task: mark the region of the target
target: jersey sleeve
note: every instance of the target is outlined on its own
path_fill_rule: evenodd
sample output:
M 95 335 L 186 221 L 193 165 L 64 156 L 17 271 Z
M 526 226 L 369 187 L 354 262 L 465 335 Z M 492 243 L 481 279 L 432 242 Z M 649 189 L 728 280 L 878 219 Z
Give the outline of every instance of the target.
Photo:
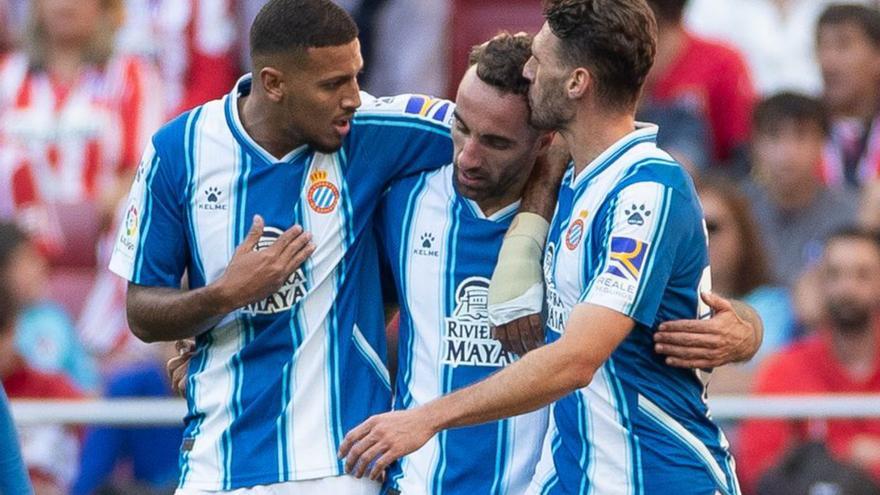
M 687 224 L 690 220 L 699 224 L 700 220 L 689 213 L 680 196 L 670 187 L 657 182 L 638 182 L 622 188 L 609 202 L 603 218 L 596 224 L 601 231 L 597 237 L 595 258 L 602 266 L 597 277 L 587 283 L 578 302 L 599 305 L 621 313 L 644 325 L 653 326 L 664 294 L 675 266 L 679 261 L 678 248 L 686 239 L 691 237 L 695 227 Z M 592 258 L 588 254 L 586 263 Z
M 348 147 L 350 159 L 359 163 L 367 163 L 386 185 L 394 179 L 412 175 L 419 172 L 436 169 L 452 161 L 452 148 L 451 129 L 454 107 L 451 101 L 420 95 L 401 95 L 393 97 L 376 98 L 366 93 L 361 93 L 362 105 L 352 121 L 352 130 Z
M 110 263 L 110 270 L 131 282 L 140 285 L 178 288 L 187 263 L 186 215 L 182 199 L 186 184 L 184 174 L 175 174 L 175 164 L 165 159 L 152 142 L 146 150 L 136 173 L 124 213 Z

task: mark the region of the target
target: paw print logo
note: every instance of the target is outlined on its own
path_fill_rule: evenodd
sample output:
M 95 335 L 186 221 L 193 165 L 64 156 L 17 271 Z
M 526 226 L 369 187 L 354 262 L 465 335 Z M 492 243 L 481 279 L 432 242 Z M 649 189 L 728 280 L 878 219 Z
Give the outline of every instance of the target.
M 217 187 L 209 187 L 205 192 L 207 197 L 207 201 L 211 203 L 216 203 L 222 195 L 222 191 Z
M 421 246 L 426 249 L 430 249 L 435 241 L 435 238 L 433 234 L 427 232 L 422 234 L 420 238 L 421 240 Z
M 630 208 L 624 210 L 624 212 L 627 217 L 627 224 L 632 225 L 641 226 L 645 224 L 645 219 L 650 216 L 652 212 L 646 208 L 644 204 L 638 205 L 633 204 Z

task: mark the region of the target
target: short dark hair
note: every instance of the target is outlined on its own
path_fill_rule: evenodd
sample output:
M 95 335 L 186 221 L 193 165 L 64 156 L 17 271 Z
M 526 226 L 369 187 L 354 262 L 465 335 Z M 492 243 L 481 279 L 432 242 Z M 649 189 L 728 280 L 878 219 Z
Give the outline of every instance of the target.
M 837 229 L 827 236 L 825 242 L 825 247 L 829 246 L 833 242 L 843 240 L 853 240 L 851 239 L 866 241 L 872 244 L 880 254 L 880 234 L 868 229 L 861 227 L 852 225 L 848 225 Z
M 612 108 L 633 107 L 639 97 L 647 75 L 653 63 L 656 50 L 657 27 L 653 13 L 644 0 L 546 0 L 544 14 L 552 33 L 561 40 L 561 54 L 564 61 L 574 65 L 587 68 L 595 79 L 599 101 Z
M 752 122 L 755 132 L 761 134 L 772 133 L 785 123 L 794 123 L 798 125 L 811 124 L 816 125 L 827 136 L 830 126 L 828 114 L 822 102 L 818 99 L 798 93 L 785 91 L 770 96 L 760 101 L 753 110 Z
M 507 32 L 502 32 L 486 42 L 472 48 L 469 57 L 469 67 L 476 65 L 476 73 L 480 80 L 498 89 L 504 93 L 527 96 L 529 88 L 529 82 L 523 75 L 523 70 L 526 63 L 531 56 L 531 45 L 533 37 L 525 33 L 511 34 Z
M 880 47 L 880 9 L 858 4 L 834 4 L 826 8 L 820 16 L 818 22 L 817 37 L 819 31 L 823 26 L 845 24 L 854 24 L 860 28 L 873 45 Z
M 358 28 L 351 16 L 341 7 L 328 0 L 271 0 L 260 9 L 251 27 L 250 36 L 251 54 L 252 58 L 262 55 L 270 55 L 301 50 L 348 44 L 358 36 Z
M 648 5 L 650 6 L 658 20 L 668 23 L 676 23 L 682 20 L 685 8 L 689 0 L 647 0 Z

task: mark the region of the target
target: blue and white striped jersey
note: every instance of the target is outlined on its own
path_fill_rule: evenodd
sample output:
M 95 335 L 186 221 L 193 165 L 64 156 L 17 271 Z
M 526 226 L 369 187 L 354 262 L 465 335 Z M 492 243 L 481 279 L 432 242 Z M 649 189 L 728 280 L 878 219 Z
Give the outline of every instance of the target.
M 563 180 L 545 254 L 548 342 L 560 338 L 572 308 L 581 303 L 600 305 L 632 317 L 636 327 L 596 373 L 589 386 L 569 394 L 552 405 L 551 421 L 531 489 L 540 494 L 691 494 L 738 494 L 733 464 L 725 438 L 711 420 L 704 399 L 705 386 L 695 371 L 668 367 L 662 357 L 654 352 L 653 334 L 661 321 L 708 316 L 708 309 L 700 301 L 697 289 L 708 290 L 710 282 L 706 234 L 700 205 L 688 174 L 656 145 L 656 126 L 641 127 L 612 146 L 576 176 L 572 167 Z
M 487 310 L 489 283 L 504 236 L 518 205 L 514 204 L 487 218 L 476 203 L 458 194 L 453 184 L 454 165 L 405 179 L 392 186 L 381 207 L 378 227 L 397 287 L 400 303 L 399 364 L 396 381 L 395 409 L 412 408 L 485 378 L 518 357 L 503 350 L 491 336 Z M 389 473 L 387 485 L 406 494 L 463 494 L 523 494 L 527 488 L 537 462 L 546 426 L 547 412 L 545 408 L 533 413 L 482 425 L 444 431 L 432 438 L 424 447 L 405 457 Z
M 451 102 L 413 95 L 379 99 L 366 95 L 340 151 L 324 155 L 304 146 L 277 160 L 248 137 L 238 116 L 237 98 L 250 92 L 251 78 L 245 75 L 227 97 L 203 105 L 170 122 L 154 136 L 137 173 L 110 269 L 138 285 L 178 287 L 185 271 L 191 288 L 206 286 L 220 276 L 249 229 L 254 214 L 261 214 L 266 226 L 258 248 L 269 246 L 286 228 L 298 223 L 312 233 L 317 250 L 275 295 L 225 316 L 220 323 L 197 338 L 197 352 L 190 364 L 187 397 L 189 408 L 181 457 L 181 487 L 220 490 L 341 475 L 345 469 L 335 454 L 345 433 L 371 415 L 390 409 L 390 385 L 385 360 L 384 321 L 372 218 L 383 193 L 393 179 L 444 165 L 451 155 Z

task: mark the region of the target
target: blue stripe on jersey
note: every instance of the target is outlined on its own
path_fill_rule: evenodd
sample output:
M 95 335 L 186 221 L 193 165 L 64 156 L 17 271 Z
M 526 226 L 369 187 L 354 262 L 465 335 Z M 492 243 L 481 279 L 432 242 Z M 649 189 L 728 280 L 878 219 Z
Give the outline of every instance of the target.
M 579 435 L 583 440 L 581 443 L 582 450 L 580 456 L 579 465 L 586 467 L 581 476 L 580 484 L 578 494 L 582 495 L 588 491 L 591 487 L 588 474 L 595 469 L 595 454 L 594 450 L 587 440 L 591 435 L 588 433 L 591 428 L 589 413 L 584 398 L 581 394 L 576 394 L 575 397 L 578 416 L 577 421 Z
M 152 194 L 147 194 L 145 200 L 143 215 L 140 226 L 139 226 L 141 234 L 137 251 L 137 258 L 134 273 L 134 280 L 140 280 L 144 259 L 144 245 L 148 236 L 151 223 Z M 160 166 L 160 161 L 158 152 L 153 158 L 149 174 L 146 179 L 146 186 L 149 191 L 153 186 L 153 182 Z
M 330 323 L 332 327 L 328 335 L 331 345 L 329 350 L 328 365 L 332 387 L 330 395 L 331 400 L 330 407 L 333 415 L 331 426 L 333 433 L 333 443 L 338 451 L 345 433 L 342 425 L 341 408 L 341 399 L 340 394 L 342 390 L 340 384 L 341 376 L 339 368 L 340 358 L 340 346 L 339 341 L 340 335 L 338 306 L 334 305 L 331 310 Z M 351 200 L 347 183 L 343 181 L 338 185 L 341 198 L 340 203 L 343 207 L 343 220 L 342 227 L 344 240 L 344 247 L 347 252 L 352 242 L 352 234 L 349 227 L 352 223 Z M 338 293 L 346 280 L 349 269 L 346 256 L 340 262 L 336 284 L 336 292 Z M 346 168 L 340 163 L 339 154 L 334 158 L 340 169 Z M 344 464 L 341 459 L 337 459 L 337 464 L 340 470 L 344 470 Z
M 606 246 L 610 242 L 610 238 L 615 219 L 615 212 L 617 211 L 618 199 L 616 197 L 609 202 L 605 219 L 603 232 L 594 246 Z M 591 273 L 595 274 L 602 273 L 607 267 L 608 259 L 603 256 L 598 256 L 595 260 L 594 264 L 590 265 L 593 271 Z M 589 293 L 596 280 L 596 276 L 585 281 L 585 289 L 579 298 L 581 302 Z M 588 276 L 587 272 L 583 272 L 583 276 Z M 592 235 L 593 229 L 589 229 Z M 592 253 L 588 257 L 592 259 Z
M 672 189 L 666 186 L 663 196 L 662 217 L 658 222 L 658 226 L 651 240 L 651 246 L 659 246 L 666 231 L 666 225 L 669 217 L 672 194 Z M 657 258 L 658 249 L 652 249 L 648 254 L 648 258 L 645 270 L 641 276 L 646 279 L 650 276 L 653 269 L 654 263 Z M 642 284 L 631 307 L 638 307 L 648 284 Z
M 212 340 L 210 331 L 196 337 L 196 352 L 189 364 L 186 393 L 188 414 L 184 421 L 189 425 L 183 435 L 183 439 L 197 439 L 205 417 L 204 413 L 196 409 L 196 399 L 198 392 L 195 376 L 203 372 L 208 361 Z M 189 462 L 190 450 L 182 450 L 182 454 L 179 459 L 180 473 L 178 488 L 183 487 L 190 471 Z
M 457 201 L 451 201 L 448 217 L 451 221 L 446 247 L 447 257 L 444 280 L 446 284 L 445 293 L 440 314 L 449 315 L 455 307 L 455 293 L 457 285 L 455 277 L 456 269 L 457 245 L 460 225 L 459 216 L 461 212 L 461 203 Z M 437 495 L 442 495 L 447 462 L 447 449 L 448 433 L 444 430 L 438 437 L 439 450 L 438 459 L 432 484 L 432 494 Z M 441 377 L 441 389 L 440 394 L 444 395 L 450 392 L 452 387 L 452 367 L 444 366 L 441 361 L 437 366 Z
M 556 486 L 558 486 L 559 480 L 558 470 L 554 468 L 549 479 L 545 480 L 542 488 L 541 495 L 548 495 Z M 558 451 L 562 446 L 562 440 L 558 429 L 554 429 L 554 434 L 551 446 L 551 456 L 555 459 L 557 456 Z M 554 413 L 551 408 L 551 414 L 555 414 Z
M 628 476 L 627 481 L 628 493 L 639 495 L 643 493 L 641 482 L 642 473 L 640 472 L 639 463 L 636 458 L 639 454 L 635 447 L 635 437 L 633 434 L 633 427 L 630 418 L 629 407 L 626 400 L 621 382 L 617 374 L 613 356 L 608 359 L 605 369 L 621 421 L 623 427 L 626 432 L 627 450 L 627 454 L 630 460 L 629 464 L 631 471 Z
M 506 488 L 502 483 L 506 476 L 509 466 L 510 460 L 509 458 L 510 452 L 508 448 L 509 434 L 509 424 L 512 420 L 503 420 L 497 422 L 497 434 L 496 449 L 497 453 L 495 461 L 495 473 L 491 487 L 490 493 L 494 495 L 501 495 L 507 492 Z
M 194 155 L 196 128 L 201 119 L 202 107 L 198 107 L 190 113 L 186 123 L 184 142 L 184 153 L 188 187 L 187 196 L 188 201 L 192 202 L 192 208 L 187 208 L 187 215 L 189 234 L 192 241 L 193 258 L 191 264 L 201 281 L 201 285 L 196 280 L 191 281 L 191 286 L 198 287 L 205 285 L 205 272 L 201 250 L 196 233 L 195 214 L 192 209 L 196 207 L 195 200 L 197 196 L 196 185 L 198 174 L 198 165 Z
M 442 126 L 429 124 L 424 121 L 414 121 L 410 119 L 390 117 L 381 117 L 371 115 L 368 119 L 363 116 L 357 116 L 351 121 L 353 125 L 363 126 L 364 125 L 377 125 L 385 127 L 397 127 L 422 130 L 431 132 L 443 136 L 449 136 L 449 130 Z

